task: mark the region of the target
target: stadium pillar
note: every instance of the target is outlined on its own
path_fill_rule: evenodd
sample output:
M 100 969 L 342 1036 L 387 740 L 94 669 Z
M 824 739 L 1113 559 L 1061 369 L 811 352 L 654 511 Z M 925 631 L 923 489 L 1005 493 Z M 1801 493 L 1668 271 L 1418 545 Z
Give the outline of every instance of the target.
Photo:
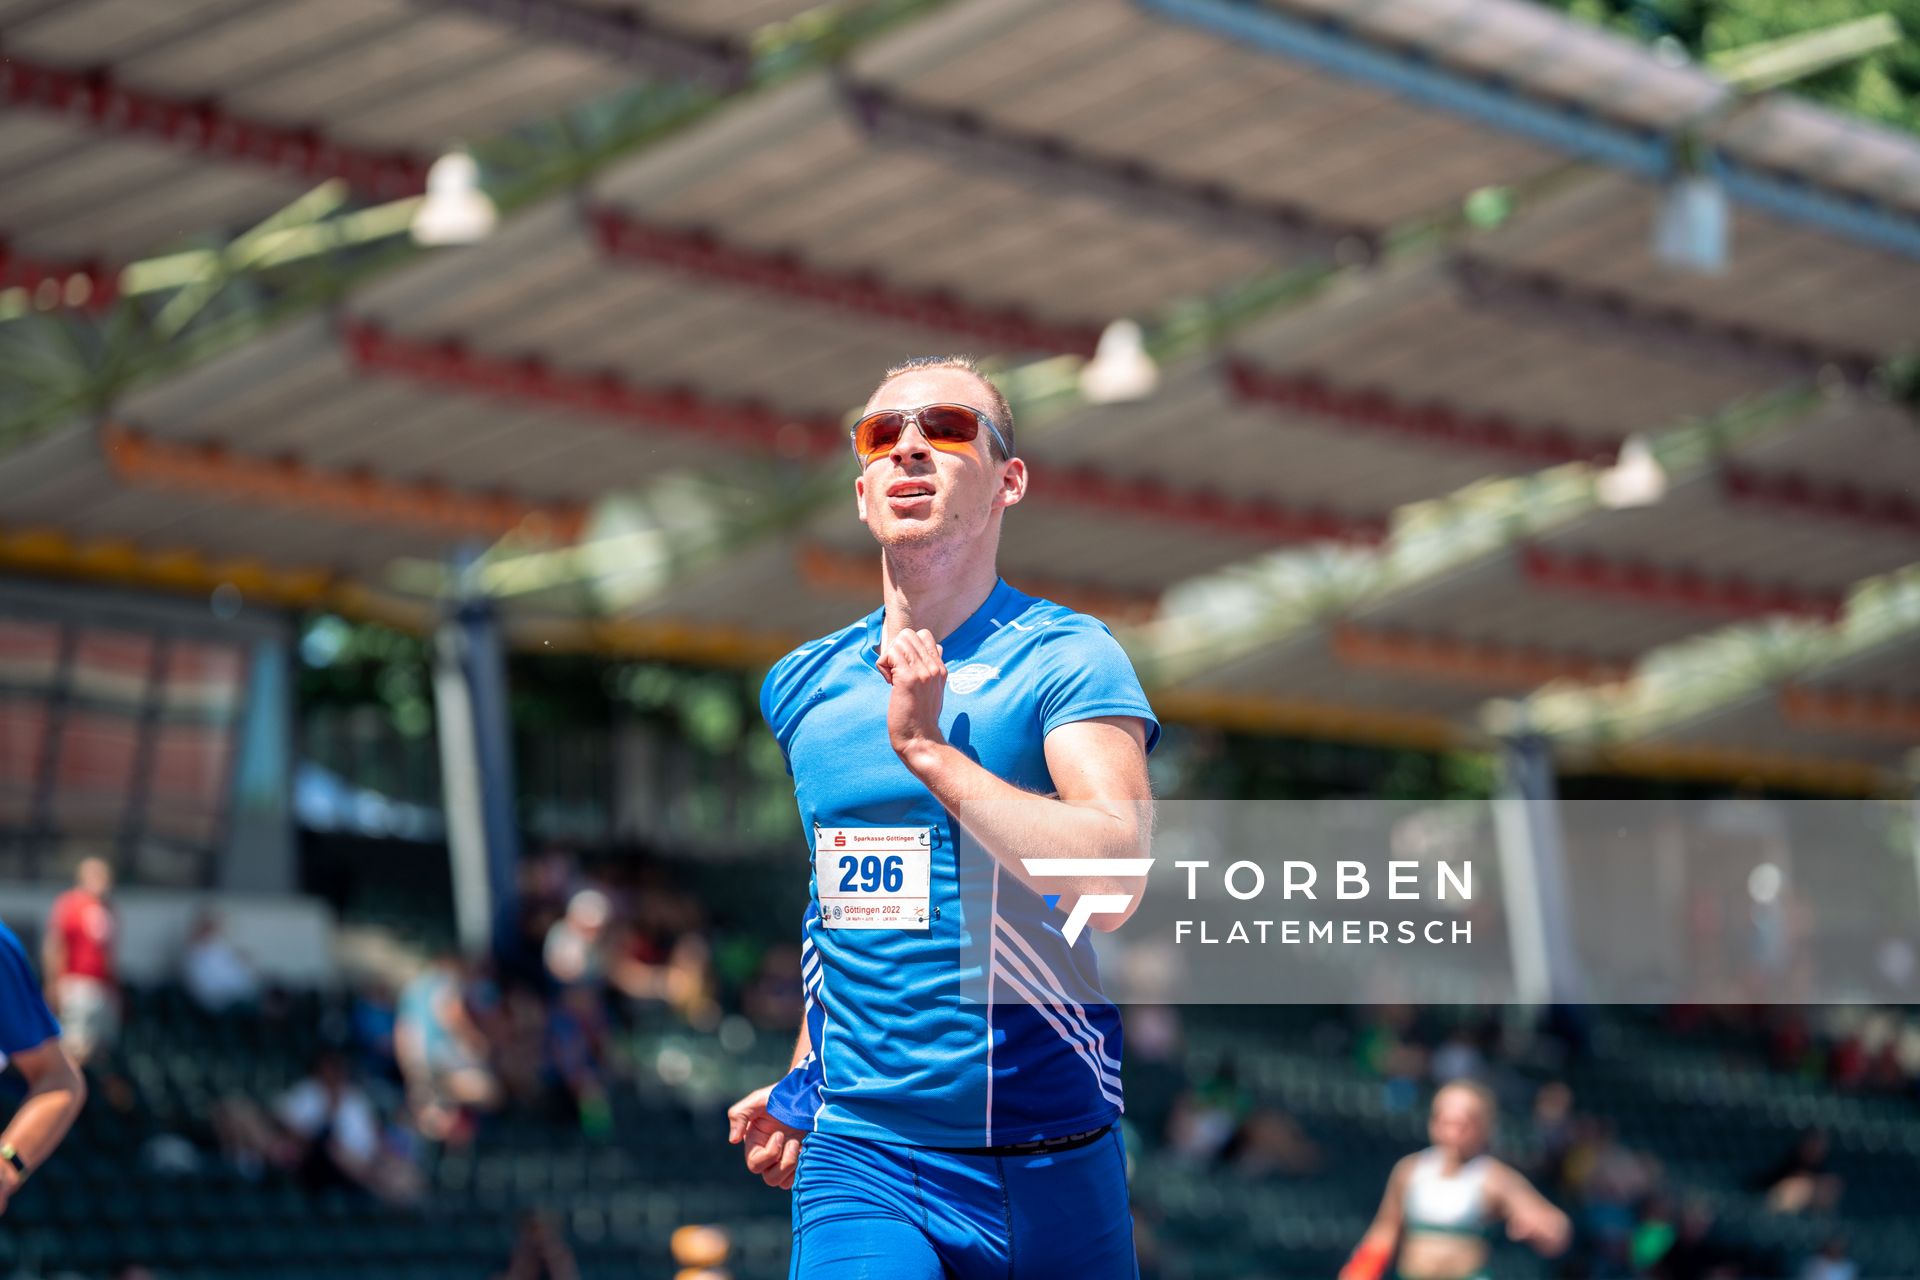
M 1537 1006 L 1579 1003 L 1584 994 L 1567 897 L 1561 818 L 1550 741 L 1527 724 L 1523 716 L 1502 739 L 1502 788 L 1495 802 L 1496 833 L 1517 1000 Z
M 461 551 L 450 566 L 456 586 L 434 640 L 434 684 L 447 830 L 459 936 L 464 952 L 475 955 L 491 952 L 495 920 L 512 906 L 519 849 L 504 651 L 496 609 L 476 581 L 477 552 Z

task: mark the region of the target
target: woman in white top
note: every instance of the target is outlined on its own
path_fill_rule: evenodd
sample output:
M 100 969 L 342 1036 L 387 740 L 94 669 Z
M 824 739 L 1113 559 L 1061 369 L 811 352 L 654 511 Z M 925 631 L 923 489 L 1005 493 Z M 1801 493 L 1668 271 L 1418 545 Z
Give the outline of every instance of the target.
M 1507 1234 L 1549 1257 L 1564 1251 L 1570 1236 L 1569 1220 L 1516 1171 L 1486 1153 L 1497 1111 L 1490 1093 L 1478 1084 L 1457 1080 L 1443 1087 L 1434 1099 L 1428 1128 L 1432 1147 L 1399 1160 L 1390 1176 L 1383 1200 L 1370 1229 L 1341 1274 L 1340 1280 L 1381 1280 L 1398 1247 L 1397 1275 L 1403 1280 L 1486 1280 L 1493 1231 L 1504 1223 Z

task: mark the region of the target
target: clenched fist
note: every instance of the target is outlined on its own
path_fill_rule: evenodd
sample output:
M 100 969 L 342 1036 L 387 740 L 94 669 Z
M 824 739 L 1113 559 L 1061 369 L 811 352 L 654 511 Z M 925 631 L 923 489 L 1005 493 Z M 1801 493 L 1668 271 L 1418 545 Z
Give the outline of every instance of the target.
M 888 708 L 889 744 L 911 769 L 916 756 L 928 748 L 944 745 L 945 741 L 939 725 L 947 673 L 940 646 L 928 630 L 902 630 L 886 646 L 876 666 L 892 687 Z

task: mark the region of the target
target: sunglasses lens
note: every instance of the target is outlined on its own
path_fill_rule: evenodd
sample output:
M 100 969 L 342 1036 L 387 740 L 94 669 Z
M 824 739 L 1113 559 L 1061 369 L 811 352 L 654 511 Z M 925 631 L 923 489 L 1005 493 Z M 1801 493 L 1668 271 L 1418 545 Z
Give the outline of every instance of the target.
M 897 411 L 881 411 L 867 416 L 858 422 L 855 433 L 855 449 L 862 458 L 870 459 L 893 448 L 904 428 L 905 415 Z
M 974 440 L 979 430 L 978 418 L 971 411 L 956 405 L 933 405 L 921 410 L 918 416 L 921 428 L 930 443 L 937 445 L 967 444 Z

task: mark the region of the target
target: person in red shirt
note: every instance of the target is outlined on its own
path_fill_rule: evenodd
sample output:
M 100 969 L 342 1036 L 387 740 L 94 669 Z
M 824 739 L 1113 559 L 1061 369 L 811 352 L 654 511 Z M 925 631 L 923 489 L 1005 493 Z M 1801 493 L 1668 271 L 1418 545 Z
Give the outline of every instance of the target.
M 51 999 L 63 1029 L 62 1042 L 70 1056 L 82 1065 L 103 1051 L 110 1049 L 118 1031 L 120 1004 L 114 953 L 116 921 L 110 898 L 113 885 L 113 871 L 103 859 L 89 857 L 78 864 L 75 887 L 59 896 L 52 906 L 43 946 L 43 963 Z

